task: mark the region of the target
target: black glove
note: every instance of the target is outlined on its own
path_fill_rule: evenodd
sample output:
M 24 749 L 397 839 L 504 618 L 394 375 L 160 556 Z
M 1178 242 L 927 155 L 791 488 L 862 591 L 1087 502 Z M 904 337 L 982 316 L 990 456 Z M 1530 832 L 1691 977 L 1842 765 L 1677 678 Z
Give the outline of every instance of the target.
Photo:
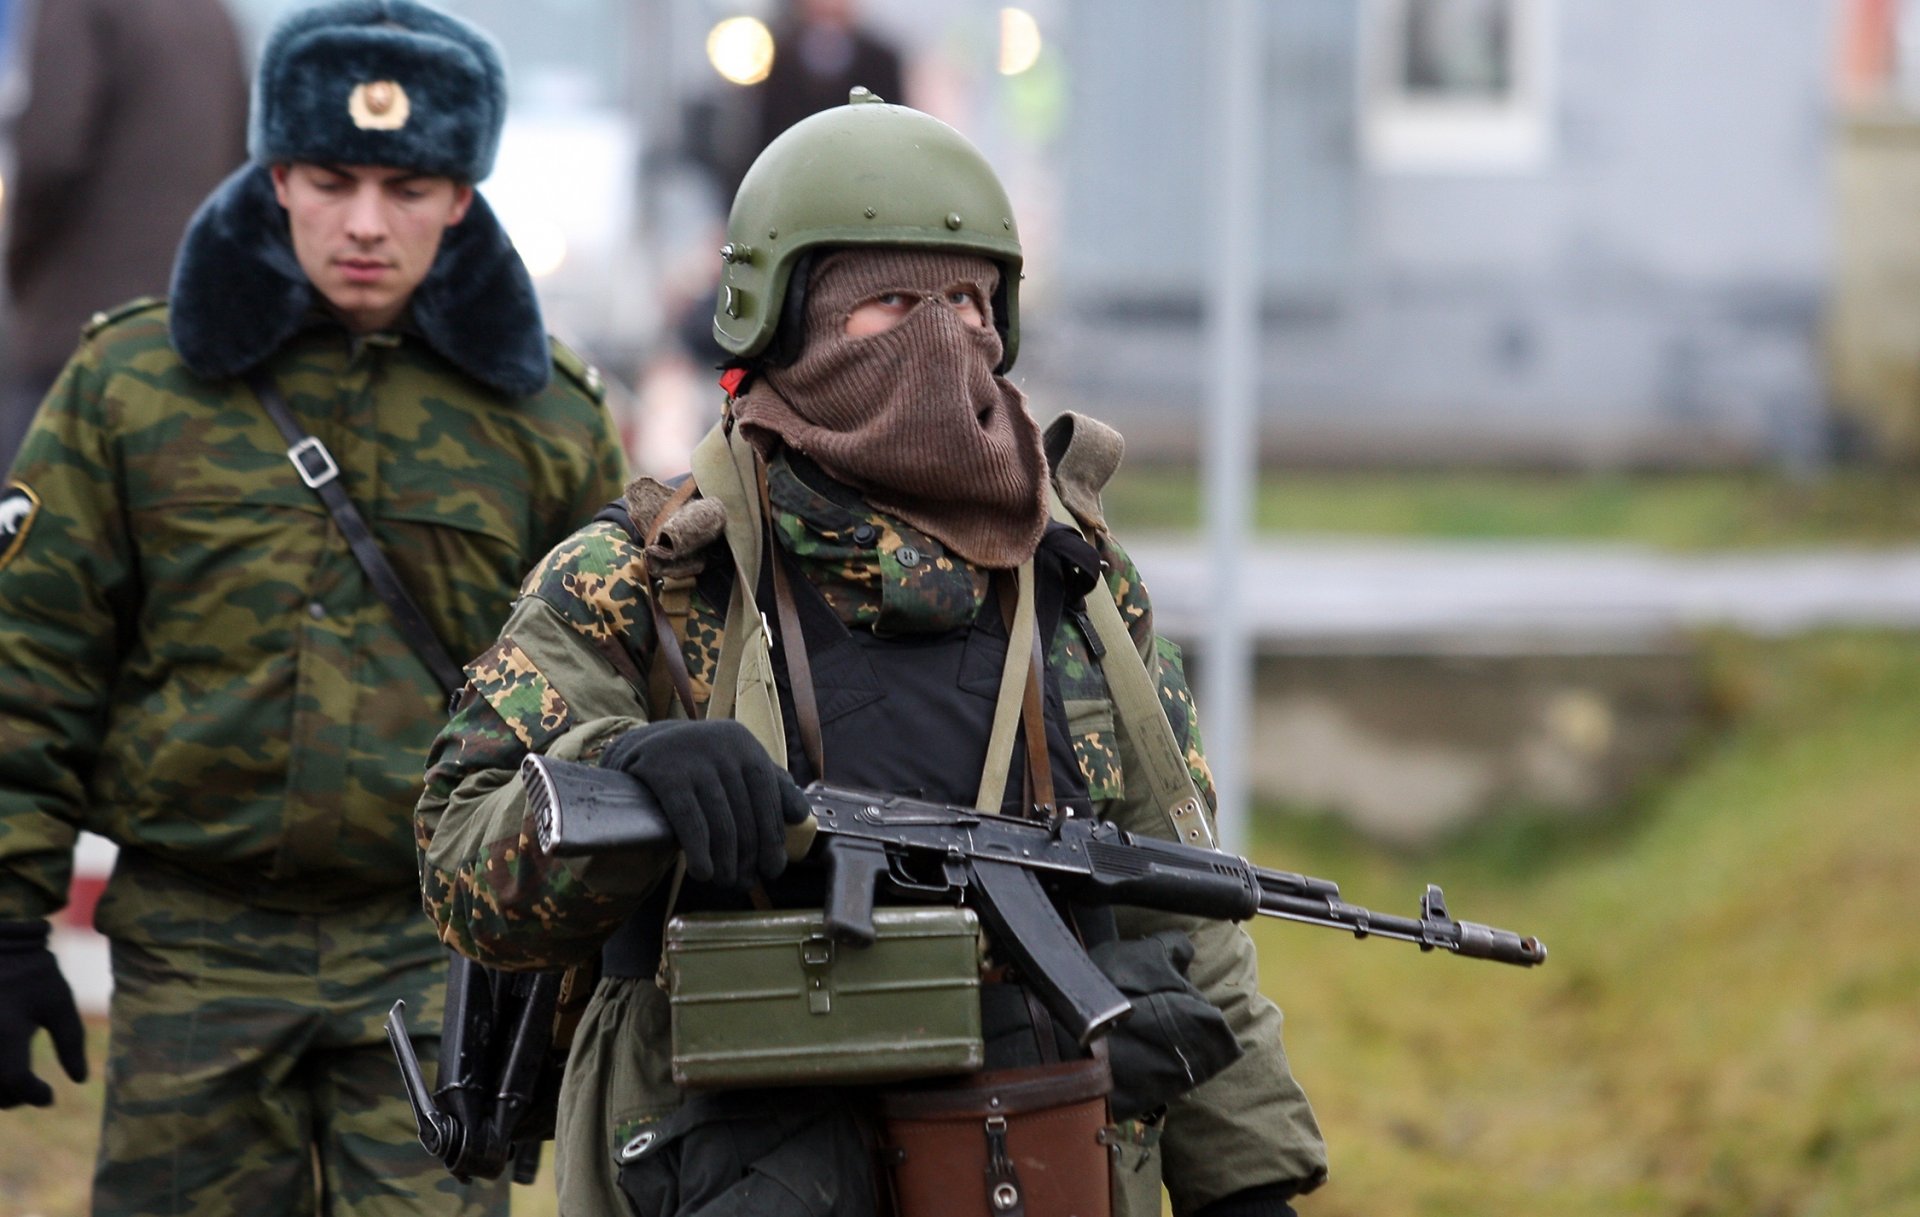
M 43 1107 L 53 1104 L 52 1088 L 31 1072 L 30 1044 L 37 1029 L 48 1029 L 61 1067 L 74 1082 L 83 1082 L 87 1075 L 83 1026 L 69 988 L 47 943 L 49 928 L 45 921 L 0 921 L 0 1110 L 26 1104 Z
M 1281 1183 L 1269 1183 L 1244 1190 L 1216 1200 L 1196 1211 L 1194 1217 L 1297 1217 L 1296 1211 L 1288 1201 L 1298 1192 L 1292 1185 Z
M 1115 1119 L 1133 1118 L 1157 1108 L 1211 1078 L 1239 1058 L 1243 1049 L 1225 1016 L 1186 979 L 1186 971 L 1195 954 L 1191 940 L 1179 930 L 1164 930 L 1140 939 L 1118 940 L 1097 944 L 1089 953 L 1094 963 L 1130 1000 L 1134 1013 L 1111 1030 L 1107 1036 L 1114 1089 L 1109 1099 Z
M 785 826 L 805 821 L 810 809 L 800 789 L 744 726 L 732 720 L 673 721 L 637 727 L 612 740 L 602 752 L 601 766 L 629 773 L 650 790 L 671 825 L 685 858 L 689 878 L 744 889 L 781 874 L 786 865 Z

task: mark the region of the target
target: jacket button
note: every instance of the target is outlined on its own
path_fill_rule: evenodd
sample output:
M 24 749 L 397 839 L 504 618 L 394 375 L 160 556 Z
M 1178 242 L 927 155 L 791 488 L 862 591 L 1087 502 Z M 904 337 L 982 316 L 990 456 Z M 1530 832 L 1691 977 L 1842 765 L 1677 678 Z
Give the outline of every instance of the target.
M 851 536 L 855 544 L 863 547 L 872 545 L 877 539 L 879 530 L 873 525 L 869 523 L 863 523 L 856 527 Z
M 309 616 L 316 621 L 325 619 L 327 615 L 326 607 L 318 601 L 314 601 L 309 604 L 308 609 Z
M 896 552 L 896 559 L 901 567 L 910 569 L 917 566 L 921 560 L 921 555 L 918 550 L 911 546 L 902 546 Z

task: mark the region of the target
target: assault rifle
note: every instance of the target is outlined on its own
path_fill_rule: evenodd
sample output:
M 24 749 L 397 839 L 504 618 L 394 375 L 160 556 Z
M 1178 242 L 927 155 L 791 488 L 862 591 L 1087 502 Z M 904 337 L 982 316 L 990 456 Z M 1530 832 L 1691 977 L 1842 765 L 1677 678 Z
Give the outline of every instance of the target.
M 1139 836 L 1104 821 L 1077 817 L 1029 821 L 945 804 L 851 790 L 816 782 L 804 789 L 814 816 L 788 833 L 788 853 L 824 864 L 828 880 L 823 922 L 828 933 L 848 945 L 871 945 L 875 937 L 872 913 L 878 881 L 906 899 L 962 900 L 977 912 L 999 950 L 1069 1032 L 1086 1045 L 1130 1012 L 1130 1003 L 1093 963 L 1055 907 L 1048 891 L 1080 904 L 1134 906 L 1215 919 L 1243 920 L 1260 915 L 1439 948 L 1464 956 L 1524 966 L 1542 964 L 1547 950 L 1538 939 L 1450 917 L 1440 887 L 1428 885 L 1416 920 L 1379 913 L 1342 901 L 1336 883 L 1256 866 L 1236 855 Z M 555 857 L 672 846 L 672 831 L 646 788 L 627 773 L 530 754 L 520 769 L 541 849 Z

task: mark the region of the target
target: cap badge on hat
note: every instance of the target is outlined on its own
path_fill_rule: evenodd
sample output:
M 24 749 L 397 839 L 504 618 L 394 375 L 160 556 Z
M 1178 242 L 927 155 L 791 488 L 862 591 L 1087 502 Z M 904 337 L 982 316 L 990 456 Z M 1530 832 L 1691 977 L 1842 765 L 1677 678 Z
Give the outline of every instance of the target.
M 405 126 L 410 116 L 410 101 L 404 89 L 396 80 L 382 80 L 361 83 L 352 90 L 348 100 L 348 111 L 356 127 L 365 130 L 396 131 Z

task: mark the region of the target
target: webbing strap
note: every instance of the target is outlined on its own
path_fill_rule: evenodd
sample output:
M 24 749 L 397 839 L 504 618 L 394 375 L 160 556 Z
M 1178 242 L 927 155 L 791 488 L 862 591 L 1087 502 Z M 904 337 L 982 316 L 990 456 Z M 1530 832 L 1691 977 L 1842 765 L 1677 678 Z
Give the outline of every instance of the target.
M 706 713 L 709 718 L 734 718 L 749 729 L 780 767 L 787 767 L 786 736 L 773 669 L 768 628 L 754 598 L 764 536 L 755 495 L 755 455 L 750 446 L 724 422 L 710 431 L 692 453 L 692 475 L 702 494 L 721 503 L 728 522 L 725 535 L 736 569 L 725 625 L 725 640 Z
M 1033 560 L 1029 559 L 1017 570 L 1015 607 L 1009 627 L 1009 641 L 989 739 L 989 745 L 975 804 L 976 811 L 998 813 L 1001 809 L 1030 668 L 1032 652 L 1030 641 L 1036 637 L 1035 581 Z
M 1104 580 L 1085 599 L 1088 615 L 1107 653 L 1100 663 L 1113 700 L 1121 732 L 1133 742 L 1133 754 L 1143 769 L 1154 803 L 1162 809 L 1178 842 L 1215 848 L 1216 841 L 1199 792 L 1186 765 L 1185 755 L 1162 708 L 1157 688 Z M 1079 525 L 1054 492 L 1050 494 L 1054 518 L 1078 529 Z

